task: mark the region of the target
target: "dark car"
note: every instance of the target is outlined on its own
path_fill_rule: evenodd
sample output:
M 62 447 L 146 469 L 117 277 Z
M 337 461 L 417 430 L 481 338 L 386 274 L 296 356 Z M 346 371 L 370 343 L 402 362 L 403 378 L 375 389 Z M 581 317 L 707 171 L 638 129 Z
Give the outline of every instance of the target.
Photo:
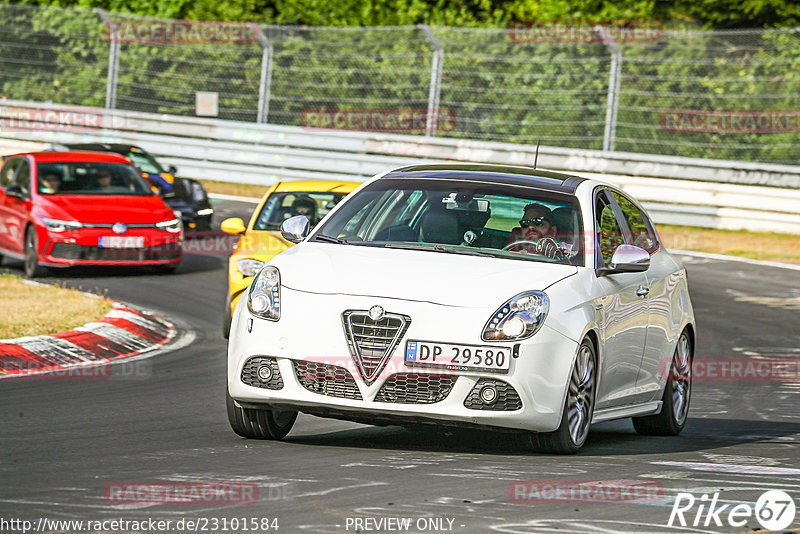
M 153 156 L 138 146 L 123 144 L 95 143 L 56 145 L 55 150 L 80 150 L 118 153 L 126 157 L 132 162 L 151 185 L 157 189 L 159 194 L 170 208 L 180 212 L 184 227 L 188 230 L 210 230 L 214 210 L 210 205 L 206 191 L 200 182 L 191 179 L 174 177 L 178 170 L 173 166 L 164 169 Z

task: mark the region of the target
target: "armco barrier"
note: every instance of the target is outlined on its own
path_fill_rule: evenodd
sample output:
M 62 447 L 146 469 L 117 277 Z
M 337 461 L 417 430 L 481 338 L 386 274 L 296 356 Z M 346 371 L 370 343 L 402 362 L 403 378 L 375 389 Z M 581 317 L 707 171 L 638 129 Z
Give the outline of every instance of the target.
M 181 175 L 195 178 L 267 185 L 285 179 L 349 179 L 359 181 L 389 168 L 422 162 L 469 161 L 532 166 L 537 147 L 529 145 L 362 132 L 317 129 L 167 115 L 9 101 L 0 101 L 0 155 L 61 143 L 98 141 L 138 144 L 165 162 L 179 167 Z M 546 147 L 541 147 L 538 162 L 540 168 L 572 172 L 617 184 L 642 201 L 657 222 L 705 227 L 800 233 L 800 166 L 750 163 Z M 68 113 L 88 115 L 100 128 L 75 127 Z

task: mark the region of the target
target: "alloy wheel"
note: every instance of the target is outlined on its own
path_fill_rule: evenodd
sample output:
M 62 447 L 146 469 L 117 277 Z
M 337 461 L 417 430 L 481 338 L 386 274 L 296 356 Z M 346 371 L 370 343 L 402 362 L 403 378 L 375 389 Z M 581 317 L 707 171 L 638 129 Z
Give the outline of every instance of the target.
M 581 445 L 585 440 L 589 430 L 594 395 L 595 379 L 595 363 L 589 348 L 583 346 L 578 354 L 570 381 L 568 403 L 568 421 L 570 438 L 574 444 Z
M 686 334 L 681 334 L 673 356 L 670 376 L 672 384 L 673 407 L 675 420 L 679 425 L 683 425 L 688 414 L 689 403 L 691 391 L 691 358 L 690 354 L 689 341 Z

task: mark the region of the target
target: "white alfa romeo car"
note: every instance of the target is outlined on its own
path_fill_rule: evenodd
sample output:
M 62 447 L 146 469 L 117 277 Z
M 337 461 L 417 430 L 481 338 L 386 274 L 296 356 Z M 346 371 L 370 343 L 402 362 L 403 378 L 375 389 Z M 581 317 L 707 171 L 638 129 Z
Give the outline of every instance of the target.
M 684 266 L 664 248 L 648 216 L 637 202 L 609 184 L 525 167 L 454 164 L 403 167 L 377 176 L 354 191 L 311 231 L 304 215 L 283 222 L 282 236 L 298 245 L 274 257 L 255 277 L 234 311 L 228 352 L 227 405 L 230 423 L 235 433 L 249 438 L 282 439 L 294 425 L 298 412 L 377 425 L 426 423 L 509 430 L 525 433 L 536 450 L 573 454 L 585 443 L 590 423 L 629 417 L 640 434 L 678 435 L 686 423 L 691 391 L 691 367 L 695 342 L 694 319 Z

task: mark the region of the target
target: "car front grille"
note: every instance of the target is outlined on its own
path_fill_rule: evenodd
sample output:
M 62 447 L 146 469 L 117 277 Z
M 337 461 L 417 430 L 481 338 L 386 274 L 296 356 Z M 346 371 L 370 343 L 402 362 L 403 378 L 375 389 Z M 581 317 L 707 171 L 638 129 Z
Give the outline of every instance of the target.
M 301 385 L 308 391 L 328 396 L 359 400 L 363 400 L 354 379 L 349 371 L 343 367 L 302 360 L 294 360 L 293 362 L 296 376 Z
M 377 320 L 372 319 L 367 311 L 350 310 L 343 313 L 343 322 L 349 350 L 362 376 L 367 384 L 371 384 L 383 369 L 395 348 L 412 322 L 409 316 L 387 313 Z
M 521 398 L 515 389 L 509 384 L 501 380 L 482 378 L 477 382 L 464 401 L 464 406 L 469 409 L 491 411 L 511 411 L 518 410 L 522 408 Z M 498 393 L 494 402 L 488 404 L 482 401 L 480 395 L 480 391 L 485 387 L 494 387 Z
M 94 246 L 85 246 L 73 243 L 55 243 L 52 248 L 49 256 L 62 259 L 92 261 L 118 261 L 122 262 L 141 261 L 152 261 L 176 259 L 181 257 L 181 248 L 179 243 L 171 243 L 161 246 L 130 249 L 105 248 Z
M 399 373 L 390 376 L 380 389 L 374 400 L 378 402 L 420 404 L 430 404 L 442 401 L 448 396 L 456 380 L 456 377 L 445 376 L 432 374 L 406 373 Z
M 250 386 L 255 387 L 274 390 L 279 390 L 283 388 L 284 384 L 279 369 L 276 358 L 259 356 L 253 357 L 247 360 L 242 370 L 241 377 L 242 382 Z M 259 376 L 259 370 L 263 367 L 269 368 L 269 372 L 261 372 L 267 375 L 266 379 Z

